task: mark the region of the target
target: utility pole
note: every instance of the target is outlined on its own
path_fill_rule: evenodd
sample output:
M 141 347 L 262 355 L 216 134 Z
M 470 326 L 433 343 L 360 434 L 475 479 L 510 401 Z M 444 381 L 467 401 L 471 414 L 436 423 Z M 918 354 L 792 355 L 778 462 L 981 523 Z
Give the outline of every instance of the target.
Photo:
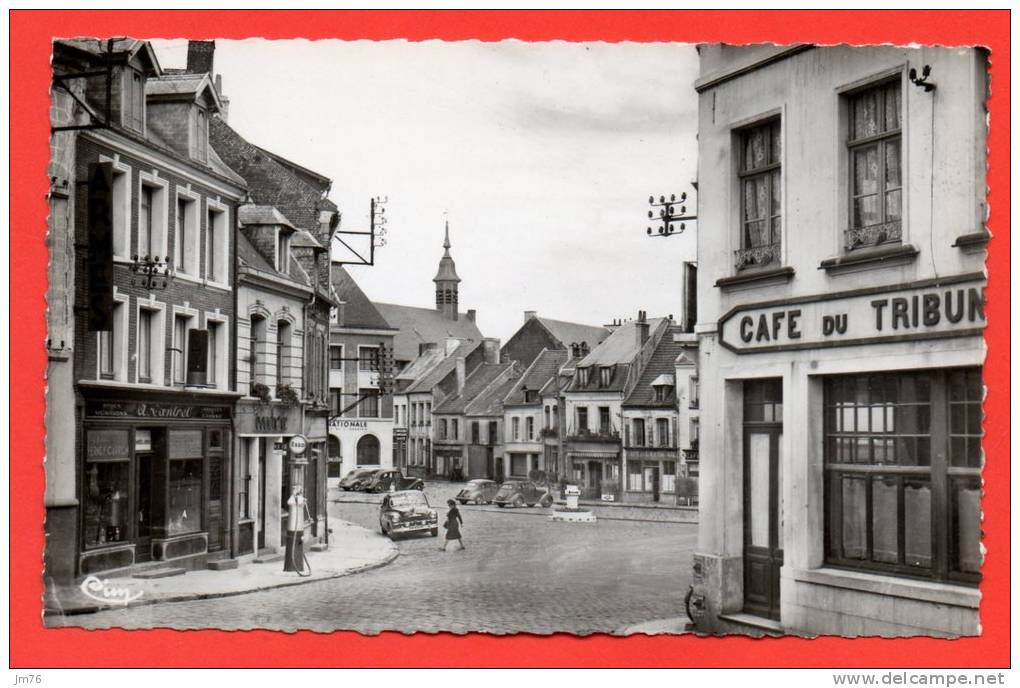
M 377 196 L 370 199 L 370 226 L 368 231 L 335 229 L 331 236 L 331 242 L 335 242 L 355 256 L 357 260 L 345 259 L 336 260 L 331 257 L 331 263 L 339 265 L 351 265 L 374 266 L 374 259 L 375 249 L 386 245 L 387 223 L 385 206 L 388 202 L 388 197 Z M 369 237 L 369 249 L 367 258 L 342 237 L 365 236 Z
M 683 233 L 686 228 L 686 221 L 697 220 L 697 215 L 687 215 L 687 209 L 685 204 L 687 199 L 687 193 L 683 192 L 678 200 L 675 195 L 671 194 L 668 201 L 664 195 L 660 195 L 657 203 L 654 196 L 650 196 L 648 201 L 651 208 L 647 214 L 648 219 L 653 221 L 657 219 L 660 224 L 655 232 L 652 226 L 647 226 L 647 236 L 652 237 L 667 237 L 677 234 Z M 657 214 L 654 209 L 658 209 Z

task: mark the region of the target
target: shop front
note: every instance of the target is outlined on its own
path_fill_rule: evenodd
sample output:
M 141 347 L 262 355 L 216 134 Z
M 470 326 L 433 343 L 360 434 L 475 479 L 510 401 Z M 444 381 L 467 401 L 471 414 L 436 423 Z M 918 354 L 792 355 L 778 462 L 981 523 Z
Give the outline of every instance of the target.
M 339 458 L 339 470 L 334 469 L 341 478 L 349 472 L 356 469 L 384 469 L 394 467 L 394 428 L 392 419 L 352 419 L 336 417 L 329 422 L 328 429 L 329 437 L 335 440 L 334 448 Z M 331 456 L 332 461 L 337 461 Z
M 234 536 L 234 551 L 237 558 L 254 557 L 264 551 L 274 551 L 285 544 L 287 529 L 287 502 L 291 495 L 293 458 L 288 447 L 290 437 L 303 434 L 301 405 L 243 399 L 238 402 L 236 416 L 237 454 L 237 518 Z
M 615 501 L 620 498 L 620 454 L 616 452 L 590 450 L 568 446 L 567 451 L 567 463 L 570 468 L 569 480 L 580 488 L 582 500 Z
M 79 497 L 81 505 L 79 571 L 82 575 L 156 561 L 177 561 L 189 567 L 200 567 L 208 554 L 230 549 L 231 469 L 230 457 L 233 395 L 146 392 L 138 394 L 81 386 L 84 399 L 83 445 Z
M 626 475 L 623 500 L 627 502 L 677 504 L 677 450 L 670 448 L 646 448 L 642 449 L 626 449 Z
M 706 630 L 722 631 L 753 626 L 803 634 L 956 636 L 978 634 L 981 566 L 982 368 L 985 355 L 983 277 L 965 275 L 916 283 L 735 307 L 720 320 L 718 333 L 701 339 L 708 363 L 702 397 L 704 423 L 721 430 L 701 436 L 701 450 L 718 460 L 706 462 L 701 471 L 701 510 L 716 517 L 704 523 L 694 563 L 695 598 L 705 612 L 698 624 Z

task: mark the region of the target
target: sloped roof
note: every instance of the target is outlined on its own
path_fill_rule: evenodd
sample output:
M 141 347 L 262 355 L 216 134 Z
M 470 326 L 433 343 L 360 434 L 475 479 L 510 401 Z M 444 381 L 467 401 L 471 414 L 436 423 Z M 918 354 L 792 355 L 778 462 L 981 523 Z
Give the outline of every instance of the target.
M 509 378 L 501 383 L 495 383 L 468 405 L 465 415 L 474 416 L 497 416 L 503 413 L 503 400 L 507 394 L 513 387 L 516 381 L 511 372 Z M 501 365 L 512 366 L 513 362 Z
M 509 405 L 526 403 L 525 399 L 524 388 L 540 391 L 544 389 L 550 381 L 556 378 L 561 367 L 566 361 L 569 355 L 566 350 L 554 350 L 544 349 L 536 358 L 511 389 L 505 399 L 505 403 Z
M 343 312 L 343 321 L 339 326 L 343 328 L 394 329 L 379 312 L 375 306 L 350 275 L 342 266 L 334 266 L 333 273 L 333 286 L 338 299 L 344 303 Z
M 427 374 L 437 365 L 442 362 L 445 357 L 443 351 L 438 348 L 430 348 L 415 359 L 403 370 L 396 377 L 396 379 L 406 381 L 413 383 Z
M 536 319 L 566 348 L 573 343 L 587 342 L 588 346 L 593 348 L 603 341 L 609 336 L 610 332 L 607 328 L 551 319 L 537 315 Z
M 579 366 L 589 366 L 612 365 L 630 362 L 640 350 L 637 340 L 636 327 L 638 321 L 628 321 L 617 328 L 608 337 L 577 364 Z M 656 332 L 665 319 L 661 318 L 654 318 L 647 321 L 650 334 Z
M 245 204 L 238 207 L 238 220 L 241 225 L 281 225 L 296 230 L 296 226 L 274 206 L 266 205 Z
M 273 265 L 261 254 L 244 233 L 240 232 L 237 239 L 237 257 L 240 264 L 281 279 L 288 280 L 306 288 L 311 284 L 311 280 L 303 268 L 293 256 L 290 257 L 290 269 L 289 274 L 283 274 L 277 271 Z
M 146 80 L 145 88 L 146 96 L 167 97 L 191 95 L 196 95 L 202 92 L 208 92 L 218 111 L 221 107 L 221 101 L 208 74 L 204 73 L 164 73 L 159 77 Z
M 147 41 L 131 38 L 113 38 L 112 42 L 113 54 L 118 56 L 125 54 L 129 59 L 141 50 L 151 65 L 153 75 L 160 76 L 163 72 L 151 44 Z M 70 47 L 86 53 L 92 57 L 105 58 L 109 39 L 84 38 L 56 39 L 54 44 Z
M 299 228 L 291 241 L 292 248 L 311 248 L 319 251 L 326 250 L 319 241 L 306 230 Z
M 481 342 L 469 341 L 464 341 L 449 355 L 442 359 L 438 364 L 412 383 L 406 391 L 407 393 L 422 392 L 428 392 L 455 370 L 457 357 L 466 357 L 479 346 L 481 346 Z
M 507 371 L 511 364 L 493 364 L 483 363 L 475 368 L 471 373 L 466 376 L 463 389 L 458 393 L 452 395 L 436 407 L 432 412 L 438 414 L 451 414 L 464 413 L 469 405 L 480 395 L 488 389 L 489 385 L 503 373 Z
M 662 337 L 645 366 L 632 392 L 624 402 L 624 406 L 640 406 L 671 407 L 676 405 L 675 374 L 675 362 L 690 345 L 683 342 L 676 342 L 672 336 L 673 328 Z M 662 380 L 673 386 L 664 401 L 656 401 L 654 385 Z
M 440 344 L 446 339 L 451 337 L 479 342 L 483 338 L 475 323 L 462 314 L 458 320 L 451 320 L 435 309 L 380 303 L 374 304 L 384 319 L 398 331 L 394 341 L 395 359 L 410 361 L 418 357 L 419 344 L 426 343 Z

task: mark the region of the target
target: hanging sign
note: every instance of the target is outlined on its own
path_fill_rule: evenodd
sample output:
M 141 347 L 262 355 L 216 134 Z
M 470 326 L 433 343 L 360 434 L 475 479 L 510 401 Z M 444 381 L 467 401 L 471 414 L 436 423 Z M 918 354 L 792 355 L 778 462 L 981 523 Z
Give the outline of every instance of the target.
M 729 311 L 719 322 L 719 339 L 723 346 L 739 354 L 810 349 L 980 335 L 986 323 L 984 308 L 984 277 L 968 275 L 888 288 L 873 288 L 739 306 Z
M 307 447 L 307 438 L 302 435 L 296 435 L 291 437 L 288 443 L 288 447 L 293 455 L 299 456 L 304 454 Z

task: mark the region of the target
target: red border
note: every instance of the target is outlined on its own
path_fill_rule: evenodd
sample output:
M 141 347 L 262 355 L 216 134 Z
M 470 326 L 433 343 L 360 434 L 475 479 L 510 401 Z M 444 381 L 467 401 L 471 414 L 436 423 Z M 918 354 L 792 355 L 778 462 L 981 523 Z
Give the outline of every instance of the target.
M 1009 11 L 756 11 L 584 12 L 562 11 L 351 11 L 347 12 L 209 11 L 12 11 L 11 16 L 11 324 L 17 335 L 11 338 L 11 580 L 18 582 L 11 595 L 10 663 L 16 667 L 177 666 L 563 666 L 896 667 L 1009 667 L 1009 510 Z M 994 234 L 989 253 L 986 452 L 986 559 L 982 609 L 983 637 L 950 642 L 931 639 L 898 640 L 825 638 L 813 640 L 702 639 L 695 637 L 514 637 L 386 634 L 372 639 L 349 632 L 335 634 L 195 631 L 89 632 L 76 629 L 43 629 L 40 619 L 43 483 L 45 289 L 47 256 L 44 238 L 47 203 L 49 44 L 53 36 L 124 35 L 139 37 L 266 38 L 481 39 L 731 42 L 910 43 L 989 46 L 992 75 L 989 187 L 990 226 Z M 210 643 L 230 644 L 227 652 L 209 653 Z

